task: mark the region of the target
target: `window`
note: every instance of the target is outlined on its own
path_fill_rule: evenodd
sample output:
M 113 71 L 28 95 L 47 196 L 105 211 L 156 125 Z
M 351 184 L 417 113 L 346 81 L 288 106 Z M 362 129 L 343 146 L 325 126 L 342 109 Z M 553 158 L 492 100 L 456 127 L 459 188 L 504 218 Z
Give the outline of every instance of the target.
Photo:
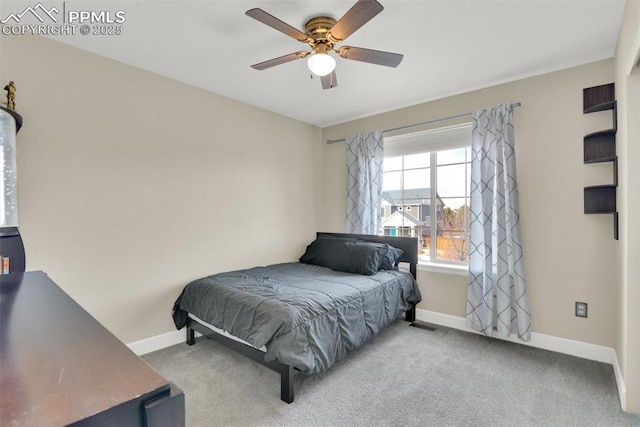
M 470 198 L 471 124 L 464 124 L 385 139 L 385 147 L 381 233 L 385 235 L 419 237 L 419 260 L 455 263 L 468 263 L 470 212 L 469 208 Z

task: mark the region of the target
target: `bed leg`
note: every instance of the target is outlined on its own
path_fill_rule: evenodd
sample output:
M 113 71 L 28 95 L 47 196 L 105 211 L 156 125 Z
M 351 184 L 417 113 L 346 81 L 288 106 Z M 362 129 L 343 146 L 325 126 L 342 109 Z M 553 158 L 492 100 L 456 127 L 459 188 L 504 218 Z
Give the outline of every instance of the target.
M 405 312 L 405 320 L 409 322 L 414 322 L 416 319 L 416 309 L 415 305 L 412 305 L 410 309 Z
M 287 403 L 292 403 L 294 400 L 294 380 L 295 374 L 293 366 L 289 365 L 286 365 L 282 367 L 280 372 L 281 376 L 281 400 Z
M 186 344 L 190 346 L 195 344 L 195 330 L 189 325 L 187 325 L 186 330 Z

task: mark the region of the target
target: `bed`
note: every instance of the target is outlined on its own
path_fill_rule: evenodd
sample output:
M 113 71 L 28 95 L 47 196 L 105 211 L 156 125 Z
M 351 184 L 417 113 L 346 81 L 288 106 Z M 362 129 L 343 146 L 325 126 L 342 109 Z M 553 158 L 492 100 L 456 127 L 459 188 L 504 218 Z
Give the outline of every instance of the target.
M 316 239 L 307 248 L 299 262 L 285 263 L 215 274 L 195 280 L 186 285 L 173 307 L 173 320 L 178 329 L 186 327 L 187 345 L 195 345 L 195 332 L 214 340 L 278 372 L 281 378 L 281 399 L 290 404 L 294 399 L 294 378 L 297 373 L 312 375 L 325 371 L 353 350 L 363 345 L 382 329 L 404 314 L 407 321 L 415 321 L 415 305 L 422 299 L 416 282 L 417 238 L 334 233 L 317 233 Z M 409 264 L 409 271 L 398 267 L 402 263 Z

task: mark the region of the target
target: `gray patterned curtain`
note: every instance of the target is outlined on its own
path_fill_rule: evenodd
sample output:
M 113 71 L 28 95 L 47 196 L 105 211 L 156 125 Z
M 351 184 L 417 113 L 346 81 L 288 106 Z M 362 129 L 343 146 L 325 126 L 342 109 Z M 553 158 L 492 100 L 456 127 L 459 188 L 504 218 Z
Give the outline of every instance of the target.
M 509 103 L 485 110 L 477 111 L 473 114 L 471 180 L 471 216 L 467 314 L 467 319 L 470 327 L 488 336 L 508 337 L 515 332 L 521 340 L 529 341 L 531 326 L 526 284 L 523 268 L 523 255 L 520 230 L 516 171 L 515 144 L 512 107 Z
M 347 184 L 346 207 L 346 232 L 364 234 L 379 234 L 383 168 L 383 137 L 382 132 L 377 131 L 372 133 L 361 134 L 346 138 L 347 144 Z

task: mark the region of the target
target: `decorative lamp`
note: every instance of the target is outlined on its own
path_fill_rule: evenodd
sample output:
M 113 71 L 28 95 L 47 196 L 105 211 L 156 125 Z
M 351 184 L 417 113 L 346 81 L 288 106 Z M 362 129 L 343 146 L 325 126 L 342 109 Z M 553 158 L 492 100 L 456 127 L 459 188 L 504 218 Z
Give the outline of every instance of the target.
M 0 180 L 0 274 L 6 274 L 25 271 L 25 254 L 22 239 L 18 230 L 17 174 L 16 159 L 16 135 L 22 124 L 22 117 L 15 110 L 15 101 L 14 97 L 15 89 L 13 82 L 4 87 L 7 92 L 7 108 L 0 106 L 0 163 L 1 167 Z
M 0 187 L 2 190 L 0 193 L 0 228 L 13 227 L 18 227 L 17 184 L 16 156 L 15 154 L 16 146 L 16 124 L 14 119 L 3 107 L 0 111 L 0 163 L 2 166 L 2 174 L 0 174 Z

